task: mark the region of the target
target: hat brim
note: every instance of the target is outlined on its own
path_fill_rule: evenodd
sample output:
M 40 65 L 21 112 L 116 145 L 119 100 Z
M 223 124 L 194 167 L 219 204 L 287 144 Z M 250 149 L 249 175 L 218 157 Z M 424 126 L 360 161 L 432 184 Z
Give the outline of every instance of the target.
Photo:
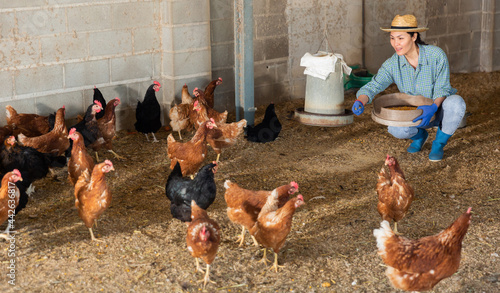
M 430 28 L 426 28 L 422 27 L 420 28 L 406 29 L 401 29 L 387 28 L 383 28 L 381 27 L 380 29 L 387 32 L 421 32 L 426 31 Z

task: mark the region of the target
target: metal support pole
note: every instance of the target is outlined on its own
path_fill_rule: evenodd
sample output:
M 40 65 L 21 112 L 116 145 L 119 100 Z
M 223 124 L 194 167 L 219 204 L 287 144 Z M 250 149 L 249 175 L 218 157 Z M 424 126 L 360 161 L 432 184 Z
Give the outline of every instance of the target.
M 247 121 L 247 125 L 253 125 L 255 112 L 254 101 L 254 69 L 253 46 L 253 0 L 235 0 L 234 17 L 234 27 L 235 43 L 234 47 L 235 63 L 235 96 L 236 120 L 239 121 L 241 109 L 243 109 L 244 117 Z

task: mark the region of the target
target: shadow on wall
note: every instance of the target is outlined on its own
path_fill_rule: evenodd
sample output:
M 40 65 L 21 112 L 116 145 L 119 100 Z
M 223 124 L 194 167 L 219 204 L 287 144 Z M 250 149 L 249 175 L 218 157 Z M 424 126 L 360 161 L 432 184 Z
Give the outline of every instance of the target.
M 290 91 L 288 87 L 282 83 L 274 82 L 276 83 L 271 83 L 258 86 L 255 87 L 254 98 L 254 105 L 263 105 L 267 106 L 271 102 L 278 103 L 292 100 L 291 99 Z M 272 80 L 274 75 L 266 75 L 265 78 L 268 78 L 268 80 Z

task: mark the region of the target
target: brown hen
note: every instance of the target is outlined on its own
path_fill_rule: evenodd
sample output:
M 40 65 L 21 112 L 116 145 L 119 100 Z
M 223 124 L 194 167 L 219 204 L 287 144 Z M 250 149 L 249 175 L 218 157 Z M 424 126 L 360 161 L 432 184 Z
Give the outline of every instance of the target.
M 125 159 L 113 151 L 112 141 L 116 135 L 116 117 L 115 110 L 117 106 L 122 102 L 117 96 L 116 98 L 108 102 L 105 108 L 104 116 L 97 120 L 98 137 L 89 147 L 96 151 L 96 156 L 99 149 L 104 148 L 113 154 L 115 158 L 120 159 Z
M 389 175 L 383 165 L 379 174 L 376 188 L 379 200 L 377 207 L 377 209 L 383 220 L 389 221 L 394 220 L 394 230 L 396 234 L 398 233 L 397 226 L 397 222 L 401 220 L 406 214 L 414 197 L 414 190 L 406 180 L 403 171 L 402 171 L 396 158 L 388 155 L 384 164 L 389 168 Z
M 184 104 L 192 104 L 194 102 L 192 97 L 189 92 L 187 84 L 185 84 L 182 89 L 181 94 L 181 103 Z
M 204 100 L 206 104 L 207 105 L 212 108 L 214 107 L 214 93 L 215 89 L 218 85 L 222 84 L 222 78 L 220 77 L 217 79 L 213 80 L 205 87 L 204 94 Z
M 29 137 L 33 137 L 42 135 L 48 133 L 50 129 L 49 116 L 43 116 L 35 114 L 19 113 L 11 106 L 7 104 L 6 109 L 6 117 L 7 125 L 10 125 L 14 131 L 15 134 L 16 135 L 21 132 L 25 135 Z M 17 128 L 19 131 L 15 131 Z
M 303 197 L 300 193 L 297 197 L 288 200 L 280 209 L 279 204 L 279 198 L 277 189 L 275 189 L 267 199 L 266 203 L 258 215 L 257 221 L 250 230 L 250 232 L 263 247 L 264 245 L 264 255 L 262 261 L 267 263 L 266 252 L 268 248 L 272 248 L 275 256 L 274 260 L 274 264 L 270 269 L 274 268 L 277 273 L 278 269 L 278 253 L 284 245 L 287 236 L 291 230 L 292 218 L 297 208 L 305 203 Z
M 69 133 L 68 138 L 73 140 L 73 144 L 71 152 L 71 156 L 68 162 L 68 179 L 72 185 L 75 185 L 79 178 L 85 171 L 92 172 L 94 167 L 94 162 L 92 157 L 88 153 L 84 143 L 84 139 L 82 135 L 78 132 L 77 132 L 75 128 L 71 128 Z
M 225 123 L 227 119 L 228 112 L 226 111 L 225 111 L 221 113 L 215 110 L 211 107 L 206 104 L 204 97 L 204 92 L 201 90 L 197 88 L 193 91 L 193 93 L 197 99 L 194 103 L 193 106 L 193 110 L 195 110 L 197 114 L 198 115 L 203 117 L 199 119 L 205 119 L 205 116 L 209 118 L 213 118 L 214 119 L 216 123 Z
M 393 286 L 396 288 L 408 291 L 420 291 L 431 290 L 439 281 L 452 275 L 458 270 L 461 257 L 462 242 L 470 224 L 471 214 L 471 207 L 465 212 L 459 218 L 446 229 L 436 235 L 424 237 L 417 240 L 413 240 L 398 236 L 391 230 L 390 225 L 388 221 L 382 221 L 380 229 L 375 229 L 373 233 L 377 241 L 378 254 L 381 256 L 383 261 L 387 266 L 386 274 Z
M 191 140 L 184 143 L 176 142 L 171 132 L 167 138 L 168 145 L 167 146 L 167 154 L 171 161 L 170 168 L 173 170 L 177 162 L 179 162 L 183 176 L 191 175 L 191 178 L 198 171 L 206 157 L 207 149 L 206 136 L 209 128 L 210 129 L 216 126 L 209 121 L 205 121 L 205 123 L 200 126 Z
M 68 148 L 70 144 L 68 137 L 68 131 L 66 127 L 65 118 L 65 108 L 63 107 L 58 109 L 56 113 L 54 128 L 49 132 L 40 136 L 34 137 L 28 137 L 22 134 L 18 134 L 18 140 L 22 145 L 32 147 L 40 152 L 53 154 L 57 156 L 61 156 Z
M 16 207 L 18 206 L 20 199 L 20 192 L 18 188 L 15 183 L 23 180 L 20 172 L 16 168 L 12 171 L 6 173 L 3 177 L 1 182 L 0 195 L 0 225 L 9 219 L 6 230 L 2 233 L 0 233 L 0 238 L 8 240 L 10 236 L 9 231 L 11 226 L 14 222 L 14 218 Z
M 95 165 L 90 175 L 89 169 L 82 173 L 75 185 L 75 205 L 78 210 L 78 214 L 83 221 L 90 232 L 92 241 L 102 241 L 95 238 L 92 229 L 93 224 L 96 223 L 101 214 L 108 208 L 111 202 L 112 196 L 111 192 L 106 182 L 105 174 L 115 170 L 111 161 L 105 160 L 105 162 Z
M 245 189 L 234 183 L 229 180 L 225 180 L 224 186 L 226 190 L 224 196 L 227 206 L 227 214 L 230 220 L 234 223 L 242 226 L 242 232 L 237 238 L 240 248 L 243 244 L 245 235 L 245 229 L 250 230 L 256 222 L 259 214 L 266 202 L 272 191 L 262 190 L 257 190 L 257 191 Z M 281 207 L 288 201 L 290 195 L 292 195 L 297 192 L 299 187 L 296 182 L 293 181 L 288 184 L 276 188 L 279 200 L 278 206 Z M 252 236 L 255 246 L 258 246 L 258 244 L 253 236 Z
M 208 282 L 216 283 L 211 281 L 210 282 L 209 274 L 210 266 L 215 258 L 220 242 L 220 227 L 214 220 L 210 219 L 206 211 L 198 206 L 194 200 L 191 201 L 191 221 L 188 227 L 186 236 L 187 248 L 196 261 L 196 271 L 202 271 L 199 265 L 199 257 L 206 263 L 206 271 L 203 281 L 204 283 L 204 288 Z
M 243 119 L 238 122 L 230 123 L 215 123 L 214 119 L 210 118 L 211 122 L 218 126 L 209 130 L 207 136 L 207 142 L 213 149 L 217 153 L 217 157 L 216 162 L 218 163 L 222 149 L 230 147 L 236 143 L 238 139 L 244 131 L 244 126 L 245 128 L 247 124 L 247 120 Z
M 179 135 L 179 139 L 182 140 L 181 131 L 187 129 L 192 128 L 190 118 L 190 114 L 193 104 L 185 104 L 181 104 L 175 105 L 169 110 L 170 126 L 172 127 L 172 131 L 177 131 Z

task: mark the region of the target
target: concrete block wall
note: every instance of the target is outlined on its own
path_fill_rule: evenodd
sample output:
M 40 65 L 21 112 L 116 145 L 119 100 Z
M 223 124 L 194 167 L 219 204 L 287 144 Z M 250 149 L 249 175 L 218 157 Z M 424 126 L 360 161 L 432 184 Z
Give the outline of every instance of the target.
M 253 0 L 254 28 L 254 65 L 255 85 L 254 100 L 255 106 L 266 104 L 272 101 L 278 102 L 289 98 L 289 88 L 288 65 L 289 47 L 288 24 L 285 15 L 287 0 Z M 210 2 L 211 20 L 212 79 L 223 77 L 223 84 L 218 87 L 215 93 L 215 109 L 234 111 L 234 31 L 234 0 L 214 0 Z
M 84 112 L 92 99 L 93 87 L 97 85 L 108 101 L 117 96 L 123 101 L 118 109 L 118 128 L 130 128 L 136 120 L 127 113 L 135 107 L 137 99 L 142 99 L 147 88 L 153 80 L 161 78 L 161 50 L 158 26 L 161 15 L 158 1 L 150 0 L 135 1 L 111 0 L 95 1 L 36 0 L 32 1 L 1 1 L 0 7 L 0 81 L 3 89 L 0 93 L 0 108 L 4 109 L 5 105 L 10 104 L 19 111 L 47 115 L 63 105 L 67 107 L 67 119 Z M 0 110 L 0 124 L 5 124 L 5 111 Z
M 361 63 L 362 50 L 362 0 L 357 0 L 353 1 L 341 0 L 314 1 L 289 0 L 286 9 L 286 15 L 289 28 L 289 60 L 288 64 L 291 83 L 291 98 L 304 98 L 306 77 L 303 73 L 305 68 L 300 66 L 300 60 L 305 53 L 315 53 L 319 50 L 327 50 L 326 41 L 323 41 L 326 30 L 327 39 L 329 44 L 328 51 L 342 54 L 347 64 L 357 64 Z
M 495 3 L 494 25 L 494 51 L 493 56 L 495 57 L 493 61 L 493 70 L 496 71 L 500 70 L 500 0 L 496 0 Z
M 415 1 L 393 0 L 385 1 L 364 1 L 365 5 L 365 10 L 364 14 L 365 26 L 363 38 L 364 38 L 364 58 L 365 62 L 364 66 L 372 73 L 376 73 L 384 61 L 394 54 L 394 50 L 390 44 L 390 34 L 381 30 L 380 27 L 390 27 L 392 20 L 397 14 L 401 15 L 412 14 L 416 16 L 419 26 L 427 26 L 428 22 L 426 13 L 427 3 L 433 1 Z M 428 32 L 424 32 L 420 34 L 425 42 L 426 41 Z M 456 1 L 447 1 L 451 3 Z
M 210 15 L 210 0 L 162 0 L 161 4 L 162 18 L 161 23 L 162 45 L 162 79 L 165 85 L 163 93 L 165 121 L 168 121 L 168 111 L 173 103 L 180 103 L 182 86 L 186 83 L 191 94 L 195 87 L 203 88 L 210 82 L 212 65 L 211 50 Z
M 289 98 L 289 85 L 288 74 L 281 74 L 287 71 L 287 66 L 289 54 L 289 41 L 287 20 L 285 14 L 285 9 L 287 4 L 287 0 L 254 0 L 254 74 L 255 92 L 254 101 L 255 105 L 269 104 L 271 102 L 279 102 Z
M 234 111 L 234 1 L 230 0 L 33 0 L 29 1 L 1 1 L 0 9 L 0 108 L 10 104 L 20 111 L 47 115 L 65 104 L 70 118 L 83 113 L 91 100 L 94 86 L 98 86 L 108 100 L 118 96 L 123 100 L 118 110 L 118 127 L 133 129 L 135 107 L 153 80 L 159 80 L 163 86 L 157 96 L 164 107 L 164 122 L 168 122 L 168 111 L 172 103 L 179 102 L 182 85 L 187 83 L 191 92 L 195 87 L 203 87 L 211 80 L 222 76 L 224 82 L 216 91 L 215 109 Z M 429 26 L 431 30 L 423 35 L 424 40 L 442 47 L 448 53 L 452 72 L 489 71 L 500 69 L 500 17 L 500 0 L 415 1 L 393 0 L 376 1 L 348 0 L 254 0 L 254 44 L 255 106 L 294 98 L 303 98 L 305 91 L 304 68 L 300 66 L 300 58 L 307 52 L 315 52 L 326 48 L 323 38 L 326 30 L 330 50 L 344 55 L 346 62 L 351 65 L 365 62 L 365 66 L 374 73 L 393 52 L 387 34 L 378 28 L 389 25 L 395 14 L 415 14 L 420 24 Z M 0 110 L 0 124 L 5 123 L 5 112 Z
M 387 1 L 365 1 L 365 32 L 364 36 L 365 46 L 365 65 L 371 72 L 376 73 L 381 64 L 394 53 L 389 41 L 388 33 L 382 31 L 378 28 L 389 26 L 395 14 L 415 14 L 420 25 L 429 27 L 429 31 L 421 33 L 423 40 L 430 44 L 438 46 L 446 52 L 449 60 L 451 72 L 469 72 L 498 70 L 500 66 L 500 27 L 498 16 L 500 9 L 500 0 L 471 1 L 467 0 L 448 1 L 444 0 L 428 1 L 412 1 L 391 0 Z
M 234 54 L 234 0 L 211 0 L 210 5 L 211 55 L 212 61 L 212 80 L 221 77 L 224 82 L 216 88 L 215 95 L 215 109 L 220 111 L 224 110 L 235 111 L 235 91 L 234 68 L 235 61 Z
M 449 60 L 451 72 L 463 72 L 484 71 L 485 66 L 491 70 L 491 61 L 485 61 L 485 56 L 492 57 L 491 41 L 486 41 L 490 34 L 493 20 L 491 13 L 483 11 L 483 6 L 492 0 L 478 1 L 468 1 L 464 0 L 456 1 L 429 1 L 428 6 L 428 24 L 430 29 L 427 33 L 427 42 L 440 47 L 446 52 Z M 481 54 L 488 52 L 482 57 Z M 486 18 L 492 18 L 488 21 Z

